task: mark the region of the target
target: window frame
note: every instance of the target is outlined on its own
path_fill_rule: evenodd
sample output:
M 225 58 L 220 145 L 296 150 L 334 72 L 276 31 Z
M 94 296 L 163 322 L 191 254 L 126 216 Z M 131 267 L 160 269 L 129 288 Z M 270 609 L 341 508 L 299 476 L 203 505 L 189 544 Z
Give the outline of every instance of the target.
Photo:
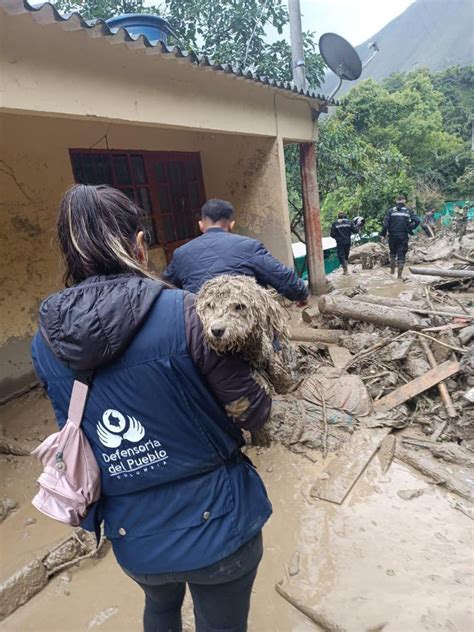
M 134 190 L 147 188 L 151 207 L 149 213 L 144 209 L 151 221 L 155 233 L 156 241 L 150 248 L 164 248 L 168 259 L 175 248 L 199 235 L 198 220 L 200 216 L 200 208 L 206 197 L 200 152 L 176 151 L 154 151 L 148 150 L 88 148 L 69 148 L 70 166 L 76 183 L 76 170 L 74 156 L 95 155 L 105 154 L 110 156 L 112 186 L 122 191 L 130 189 Z M 176 209 L 165 211 L 161 208 L 159 193 L 160 186 L 166 187 L 169 201 L 172 203 L 170 191 L 172 186 L 169 169 L 169 163 L 176 162 L 183 164 L 183 168 L 190 163 L 194 165 L 195 178 L 185 180 L 185 193 L 188 198 L 189 203 L 187 216 L 184 222 L 186 229 L 186 235 L 184 239 L 167 239 L 166 218 L 170 218 L 173 226 L 174 237 L 178 237 L 176 220 L 180 217 Z M 114 156 L 126 156 L 129 171 L 132 181 L 128 184 L 118 183 L 113 162 Z M 133 156 L 140 156 L 143 160 L 144 170 L 146 179 L 146 183 L 136 183 L 134 178 L 131 160 Z M 167 176 L 166 180 L 160 183 L 155 175 L 155 171 L 158 164 L 166 165 Z M 191 205 L 189 191 L 192 184 L 197 185 L 199 208 Z M 93 165 L 93 170 L 97 174 L 97 166 Z

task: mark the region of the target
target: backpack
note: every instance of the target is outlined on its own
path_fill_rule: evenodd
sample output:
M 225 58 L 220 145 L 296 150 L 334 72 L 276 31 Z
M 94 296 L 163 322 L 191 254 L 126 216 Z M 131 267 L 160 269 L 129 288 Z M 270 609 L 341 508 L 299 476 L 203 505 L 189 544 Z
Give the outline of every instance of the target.
M 47 437 L 32 453 L 42 464 L 43 470 L 38 479 L 39 490 L 31 502 L 41 512 L 54 519 L 72 526 L 78 526 L 86 515 L 90 505 L 100 498 L 100 470 L 88 440 L 81 429 L 81 425 L 89 388 L 88 383 L 75 379 L 73 385 L 67 421 L 62 430 Z

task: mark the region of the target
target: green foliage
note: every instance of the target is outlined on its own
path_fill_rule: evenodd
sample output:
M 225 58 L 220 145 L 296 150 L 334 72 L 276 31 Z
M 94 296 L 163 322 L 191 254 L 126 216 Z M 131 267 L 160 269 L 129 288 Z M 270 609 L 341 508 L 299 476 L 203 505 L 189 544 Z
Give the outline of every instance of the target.
M 54 3 L 58 10 L 63 13 L 79 12 L 84 17 L 88 19 L 106 19 L 117 15 L 129 13 L 161 13 L 157 7 L 144 5 L 144 0 L 56 0 Z
M 166 16 L 187 47 L 207 55 L 220 62 L 228 62 L 252 69 L 253 72 L 280 80 L 292 81 L 291 52 L 289 43 L 283 38 L 271 43 L 267 42 L 266 33 L 269 27 L 274 28 L 280 35 L 288 21 L 286 3 L 281 0 L 222 0 L 217 3 L 213 0 L 165 0 Z M 304 45 L 308 71 L 308 82 L 313 86 L 319 86 L 324 74 L 324 63 L 318 52 L 313 32 L 304 33 Z
M 169 20 L 184 47 L 206 55 L 219 62 L 243 66 L 262 76 L 266 75 L 281 81 L 292 81 L 291 49 L 289 43 L 284 38 L 270 43 L 266 40 L 269 27 L 282 34 L 284 26 L 288 24 L 288 12 L 284 0 L 182 0 L 163 0 L 159 6 L 144 5 L 144 0 L 57 0 L 56 5 L 59 10 L 65 13 L 76 11 L 88 19 L 100 18 L 104 19 L 124 13 L 156 13 Z M 324 75 L 325 64 L 318 52 L 314 33 L 308 32 L 303 35 L 307 69 L 307 78 L 309 85 L 315 87 L 319 86 Z
M 405 194 L 421 213 L 430 205 L 440 206 L 444 198 L 459 195 L 466 196 L 473 187 L 473 177 L 467 131 L 470 119 L 466 91 L 471 77 L 467 69 L 455 68 L 431 75 L 427 70 L 393 75 L 380 84 L 370 79 L 357 85 L 347 96 L 342 107 L 320 123 L 319 158 L 319 182 L 323 201 L 322 208 L 323 221 L 327 227 L 338 210 L 369 217 L 366 228 L 376 225 L 399 193 Z

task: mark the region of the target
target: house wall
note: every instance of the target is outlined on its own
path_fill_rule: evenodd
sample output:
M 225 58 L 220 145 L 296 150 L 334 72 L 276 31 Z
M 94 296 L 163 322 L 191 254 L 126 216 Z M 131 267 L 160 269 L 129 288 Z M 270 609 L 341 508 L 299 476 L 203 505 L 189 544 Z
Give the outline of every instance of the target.
M 243 233 L 262 240 L 273 254 L 288 264 L 291 260 L 290 235 L 281 139 L 202 133 L 121 125 L 33 116 L 4 114 L 0 117 L 2 154 L 0 161 L 0 249 L 2 256 L 0 271 L 0 398 L 25 386 L 33 379 L 29 357 L 29 343 L 35 328 L 39 303 L 45 296 L 61 287 L 61 264 L 55 241 L 54 225 L 59 200 L 62 192 L 74 182 L 68 152 L 71 147 L 150 150 L 200 151 L 207 198 L 216 197 L 230 200 L 236 208 L 238 229 Z M 161 248 L 151 250 L 150 260 L 159 271 L 166 264 Z
M 287 91 L 278 91 L 258 83 L 237 78 L 233 74 L 208 70 L 159 52 L 158 48 L 144 48 L 139 41 L 135 44 L 118 43 L 117 38 L 103 37 L 96 31 L 74 30 L 74 21 L 64 25 L 53 23 L 38 24 L 35 19 L 41 19 L 45 14 L 6 15 L 0 6 L 0 74 L 3 84 L 0 107 L 8 111 L 72 117 L 87 117 L 99 120 L 202 130 L 283 138 L 303 142 L 314 140 L 315 127 L 311 115 L 311 107 L 317 107 L 320 102 L 299 97 Z

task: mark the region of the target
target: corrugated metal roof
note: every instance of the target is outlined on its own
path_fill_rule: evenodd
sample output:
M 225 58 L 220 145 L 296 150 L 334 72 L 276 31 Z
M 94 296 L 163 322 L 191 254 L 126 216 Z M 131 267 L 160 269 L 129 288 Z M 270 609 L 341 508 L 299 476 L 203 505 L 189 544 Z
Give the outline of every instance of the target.
M 124 28 L 120 28 L 117 32 L 113 32 L 103 20 L 88 21 L 77 12 L 66 15 L 60 14 L 54 6 L 48 2 L 41 4 L 31 4 L 26 0 L 0 0 L 0 6 L 10 15 L 30 14 L 37 23 L 44 24 L 58 24 L 65 30 L 82 30 L 92 37 L 105 37 L 112 44 L 124 44 L 135 49 L 145 49 L 150 54 L 159 54 L 172 57 L 182 62 L 186 62 L 202 68 L 230 75 L 275 89 L 293 93 L 297 97 L 313 99 L 326 104 L 326 97 L 312 90 L 299 90 L 290 82 L 277 81 L 266 76 L 260 76 L 248 70 L 244 70 L 239 66 L 219 63 L 205 55 L 198 55 L 192 51 L 186 51 L 177 46 L 169 47 L 160 41 L 152 43 L 143 35 L 136 36 L 132 35 Z M 338 105 L 338 102 L 333 99 L 326 105 Z

